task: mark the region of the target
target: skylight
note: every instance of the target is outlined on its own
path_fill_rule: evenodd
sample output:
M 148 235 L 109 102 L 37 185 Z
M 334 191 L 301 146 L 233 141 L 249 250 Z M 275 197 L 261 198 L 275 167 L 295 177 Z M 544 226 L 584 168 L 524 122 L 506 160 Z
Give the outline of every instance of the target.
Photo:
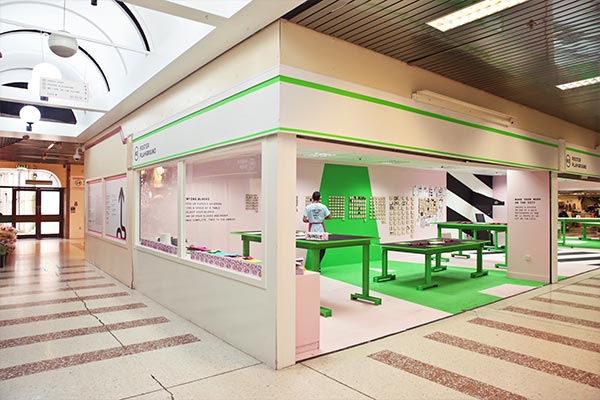
M 443 32 L 453 29 L 457 27 L 485 17 L 499 12 L 527 1 L 529 0 L 484 0 L 434 20 L 426 23 L 426 24 Z
M 168 0 L 169 2 L 177 4 L 202 11 L 221 16 L 226 18 L 230 18 L 253 0 Z

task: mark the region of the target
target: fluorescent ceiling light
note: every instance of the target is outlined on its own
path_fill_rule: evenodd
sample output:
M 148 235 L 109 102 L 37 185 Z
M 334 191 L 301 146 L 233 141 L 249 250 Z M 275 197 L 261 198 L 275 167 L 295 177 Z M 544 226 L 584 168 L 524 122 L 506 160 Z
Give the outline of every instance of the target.
M 513 117 L 509 115 L 493 110 L 469 103 L 440 94 L 427 90 L 418 90 L 412 94 L 412 99 L 419 102 L 429 104 L 466 114 L 504 126 L 508 127 L 514 123 Z
M 591 78 L 577 81 L 576 81 L 558 85 L 556 85 L 556 87 L 562 90 L 566 90 L 594 84 L 596 84 L 600 83 L 600 76 L 599 76 Z
M 527 1 L 529 0 L 484 0 L 434 20 L 433 20 L 426 24 L 443 32 L 496 13 Z

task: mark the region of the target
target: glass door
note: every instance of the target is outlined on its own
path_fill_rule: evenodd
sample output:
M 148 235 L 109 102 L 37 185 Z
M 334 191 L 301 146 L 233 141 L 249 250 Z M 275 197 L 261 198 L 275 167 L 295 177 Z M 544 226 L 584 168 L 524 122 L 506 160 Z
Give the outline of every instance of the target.
M 13 188 L 12 211 L 12 221 L 6 222 L 12 222 L 18 231 L 18 238 L 35 238 L 40 239 L 46 237 L 63 237 L 64 207 L 64 190 L 61 188 Z

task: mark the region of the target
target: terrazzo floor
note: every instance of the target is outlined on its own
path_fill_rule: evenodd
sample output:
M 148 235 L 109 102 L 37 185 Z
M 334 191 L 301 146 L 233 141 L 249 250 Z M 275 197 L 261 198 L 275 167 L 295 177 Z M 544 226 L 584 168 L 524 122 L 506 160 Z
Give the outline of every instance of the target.
M 563 256 L 571 265 L 571 277 L 557 283 L 514 295 L 511 288 L 497 289 L 510 297 L 495 303 L 340 351 L 308 360 L 279 371 L 274 370 L 174 314 L 83 261 L 81 241 L 46 240 L 19 242 L 18 253 L 10 256 L 8 265 L 0 271 L 0 399 L 406 399 L 600 399 L 600 271 L 588 261 L 577 262 L 576 255 Z M 393 313 L 385 316 L 403 329 L 412 318 L 399 303 Z M 347 330 L 347 335 L 364 330 L 375 320 Z M 416 315 L 428 315 L 423 311 L 416 310 Z

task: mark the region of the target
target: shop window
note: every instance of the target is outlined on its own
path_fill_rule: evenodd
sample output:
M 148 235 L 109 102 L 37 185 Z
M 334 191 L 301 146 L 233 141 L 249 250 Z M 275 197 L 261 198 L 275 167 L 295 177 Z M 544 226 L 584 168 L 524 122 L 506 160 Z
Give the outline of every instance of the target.
M 186 253 L 188 259 L 217 268 L 229 270 L 256 278 L 262 278 L 261 260 L 262 256 L 262 244 L 253 242 L 249 254 L 244 255 L 241 236 L 235 232 L 250 231 L 260 231 L 262 227 L 261 204 L 261 170 L 260 147 L 256 145 L 233 151 L 186 162 L 185 209 Z
M 177 254 L 178 236 L 178 196 L 177 173 L 177 167 L 175 163 L 146 169 L 140 171 L 140 244 L 144 246 L 149 247 L 171 254 Z

